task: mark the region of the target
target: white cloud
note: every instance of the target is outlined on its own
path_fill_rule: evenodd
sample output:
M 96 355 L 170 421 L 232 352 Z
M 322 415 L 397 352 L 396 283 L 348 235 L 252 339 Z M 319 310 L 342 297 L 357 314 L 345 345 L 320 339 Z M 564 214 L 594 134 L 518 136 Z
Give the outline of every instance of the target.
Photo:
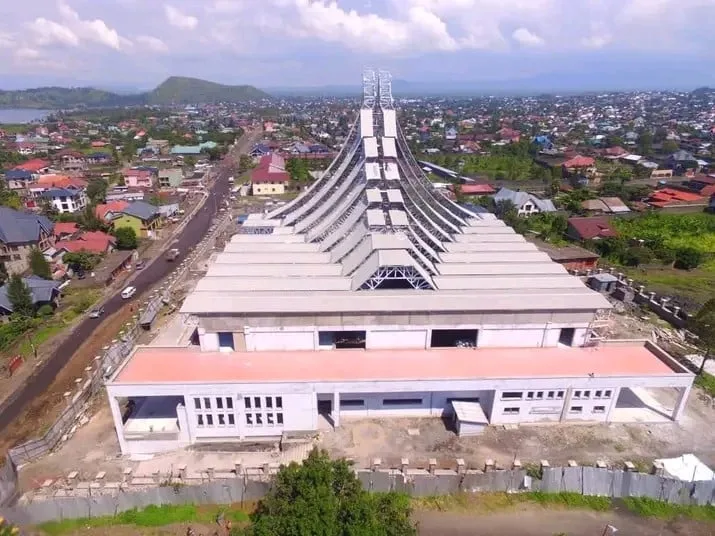
M 168 20 L 169 24 L 175 27 L 186 30 L 192 30 L 196 28 L 198 24 L 198 18 L 194 16 L 184 14 L 178 9 L 168 4 L 164 6 L 166 18 Z
M 15 38 L 12 34 L 0 31 L 0 49 L 11 48 L 15 45 Z
M 104 45 L 115 50 L 119 50 L 124 46 L 129 46 L 130 44 L 127 39 L 122 38 L 116 30 L 110 27 L 102 19 L 86 20 L 81 19 L 78 13 L 72 9 L 69 5 L 61 0 L 58 5 L 60 13 L 67 24 L 82 39 Z
M 135 38 L 135 42 L 139 45 L 144 47 L 150 51 L 158 53 L 167 53 L 169 49 L 165 42 L 158 38 L 151 36 L 147 36 L 143 35 Z
M 585 48 L 599 49 L 604 47 L 612 42 L 612 36 L 609 34 L 596 34 L 582 39 L 581 43 Z
M 58 23 L 54 21 L 39 17 L 32 22 L 29 26 L 31 31 L 34 35 L 34 42 L 39 46 L 61 45 L 70 46 L 78 46 L 80 42 L 79 38 L 71 29 L 64 25 Z
M 23 47 L 15 50 L 15 55 L 16 59 L 23 60 L 36 60 L 41 57 L 41 53 L 37 50 L 32 48 L 27 47 Z
M 520 27 L 512 33 L 512 38 L 521 45 L 527 47 L 539 47 L 544 45 L 545 43 L 544 39 L 524 27 Z

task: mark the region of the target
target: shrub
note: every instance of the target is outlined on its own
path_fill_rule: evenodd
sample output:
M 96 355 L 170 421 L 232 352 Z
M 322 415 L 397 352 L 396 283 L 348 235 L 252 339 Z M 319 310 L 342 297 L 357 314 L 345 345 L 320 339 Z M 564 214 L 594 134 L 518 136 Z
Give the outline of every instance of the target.
M 53 307 L 47 304 L 45 304 L 40 307 L 37 312 L 37 316 L 42 317 L 46 317 L 51 316 L 54 312 L 54 311 Z
M 689 247 L 684 247 L 676 250 L 675 253 L 675 261 L 674 266 L 680 269 L 689 270 L 695 268 L 703 262 L 703 254 L 695 248 Z
M 629 247 L 623 254 L 621 259 L 623 263 L 628 266 L 637 266 L 651 262 L 653 255 L 649 249 L 642 247 Z

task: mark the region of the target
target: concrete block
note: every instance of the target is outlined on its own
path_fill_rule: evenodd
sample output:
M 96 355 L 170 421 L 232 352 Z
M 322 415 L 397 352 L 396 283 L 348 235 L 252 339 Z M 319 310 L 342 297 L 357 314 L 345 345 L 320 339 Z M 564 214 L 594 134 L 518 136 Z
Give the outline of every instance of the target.
M 437 462 L 436 458 L 431 458 L 428 460 L 429 472 L 432 474 L 434 474 L 435 470 L 436 470 Z
M 409 459 L 407 458 L 402 458 L 401 461 L 401 472 L 404 474 L 408 470 L 409 466 Z
M 493 459 L 487 459 L 485 462 L 484 470 L 485 472 L 494 470 L 495 468 L 495 463 Z
M 635 467 L 634 463 L 630 461 L 626 461 L 624 464 L 624 469 L 625 471 L 630 472 L 635 471 Z
M 578 465 L 576 461 L 574 460 L 568 460 L 568 467 L 578 467 Z
M 102 480 L 105 478 L 106 474 L 106 472 L 104 471 L 99 471 L 95 476 L 95 480 Z
M 515 458 L 512 463 L 512 469 L 517 470 L 522 468 L 522 464 L 520 460 L 521 459 Z
M 659 476 L 662 476 L 664 473 L 664 467 L 662 463 L 663 462 L 655 461 L 652 467 L 651 474 Z
M 72 471 L 67 475 L 67 479 L 69 480 L 73 480 L 77 478 L 78 476 L 78 471 Z
M 464 459 L 460 458 L 456 460 L 457 466 L 457 473 L 460 474 L 464 474 L 466 471 L 466 464 Z
M 595 466 L 600 469 L 606 469 L 607 467 L 605 461 L 601 460 L 597 460 Z
M 54 480 L 50 479 L 48 479 L 43 482 L 41 487 L 43 488 L 47 488 L 51 487 L 54 482 Z
M 374 472 L 375 471 L 379 470 L 382 463 L 382 462 L 381 458 L 374 458 L 372 462 L 371 468 Z
M 540 462 L 540 466 L 542 470 L 545 468 L 549 468 L 550 466 L 550 464 L 548 460 L 541 460 Z
M 178 477 L 182 479 L 185 478 L 186 474 L 187 466 L 186 464 L 181 464 L 177 466 Z
M 234 460 L 234 471 L 237 476 L 239 476 L 242 472 L 242 459 L 236 459 L 238 460 Z

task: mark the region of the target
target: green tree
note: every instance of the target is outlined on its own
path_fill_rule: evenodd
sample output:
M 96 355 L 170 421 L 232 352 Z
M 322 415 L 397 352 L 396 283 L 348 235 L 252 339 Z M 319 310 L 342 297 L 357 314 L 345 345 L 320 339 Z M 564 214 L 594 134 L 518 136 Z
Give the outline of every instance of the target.
M 678 143 L 676 141 L 672 140 L 665 140 L 662 145 L 662 149 L 663 153 L 667 154 L 671 154 L 677 151 L 678 151 L 679 147 Z
M 14 313 L 22 317 L 32 317 L 34 313 L 33 299 L 29 288 L 20 275 L 14 273 L 10 278 L 7 288 L 7 293 L 8 299 L 13 308 Z
M 104 202 L 108 185 L 106 181 L 102 179 L 93 178 L 89 180 L 86 190 L 86 194 L 90 200 L 92 204 Z
M 32 273 L 37 276 L 48 280 L 52 279 L 51 268 L 49 263 L 40 250 L 36 248 L 33 248 L 30 254 L 30 258 L 29 260 Z
M 0 179 L 0 206 L 3 206 L 17 210 L 22 209 L 22 202 L 18 193 L 13 191 L 8 188 L 5 180 Z
M 137 236 L 135 231 L 133 228 L 124 226 L 116 228 L 113 233 L 116 239 L 116 247 L 120 250 L 125 250 L 136 249 L 138 242 Z
M 88 231 L 104 231 L 106 228 L 106 224 L 97 216 L 94 205 L 88 205 L 77 219 L 79 225 L 84 229 Z
M 184 165 L 188 167 L 194 167 L 196 164 L 196 158 L 193 156 L 185 156 L 183 160 Z
M 95 267 L 100 262 L 100 256 L 84 251 L 80 251 L 78 252 L 69 252 L 65 253 L 62 259 L 64 263 L 76 272 L 88 271 Z
M 688 328 L 697 336 L 705 353 L 697 374 L 701 375 L 708 360 L 712 358 L 712 353 L 715 348 L 715 298 L 711 298 L 701 307 L 697 314 L 691 317 Z
M 4 284 L 7 280 L 9 277 L 6 266 L 5 266 L 4 262 L 0 262 L 0 286 Z
M 348 463 L 343 460 L 331 460 L 326 452 L 314 449 L 301 466 L 295 462 L 281 468 L 268 495 L 261 500 L 252 516 L 252 536 L 296 536 L 311 535 L 334 536 L 414 536 L 418 533 L 410 518 L 411 510 L 408 497 L 396 493 L 372 494 L 364 490 Z
M 675 253 L 675 258 L 674 267 L 680 269 L 689 270 L 695 268 L 703 262 L 703 255 L 701 251 L 691 247 L 684 247 L 676 250 Z

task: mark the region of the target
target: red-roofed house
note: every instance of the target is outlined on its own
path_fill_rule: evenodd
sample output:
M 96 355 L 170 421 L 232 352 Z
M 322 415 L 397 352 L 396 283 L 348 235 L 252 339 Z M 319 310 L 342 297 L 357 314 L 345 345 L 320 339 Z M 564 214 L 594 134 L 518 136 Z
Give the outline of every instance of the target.
M 608 218 L 599 216 L 592 217 L 572 217 L 568 219 L 567 236 L 573 239 L 581 241 L 588 240 L 594 240 L 618 236 L 615 230 L 610 224 Z
M 62 240 L 71 239 L 79 230 L 77 223 L 71 222 L 56 222 L 53 231 L 54 235 L 57 240 Z
M 98 231 L 93 232 L 84 232 L 81 236 L 74 240 L 63 240 L 55 243 L 55 249 L 74 253 L 84 251 L 89 253 L 100 254 L 111 252 L 114 248 L 115 242 L 115 238 L 108 234 Z
M 108 203 L 104 204 L 98 204 L 95 208 L 95 212 L 98 218 L 103 221 L 110 221 L 113 219 L 113 215 L 120 213 L 129 206 L 129 202 L 122 200 L 112 201 Z
M 653 207 L 660 208 L 688 205 L 702 205 L 704 206 L 708 204 L 708 198 L 702 195 L 671 188 L 665 188 L 652 192 L 647 198 L 646 203 Z
M 614 146 L 616 147 L 611 147 L 606 149 L 605 151 L 605 155 L 611 157 L 620 157 L 625 155 L 629 153 L 623 148 L 619 146 Z
M 31 159 L 15 167 L 14 169 L 28 171 L 34 175 L 38 175 L 48 173 L 50 164 L 47 160 L 39 159 Z
M 252 191 L 253 195 L 281 194 L 285 193 L 285 188 L 290 179 L 290 174 L 285 171 L 285 160 L 279 155 L 275 153 L 271 153 L 262 157 L 259 162 L 258 166 L 252 170 L 251 175 Z

